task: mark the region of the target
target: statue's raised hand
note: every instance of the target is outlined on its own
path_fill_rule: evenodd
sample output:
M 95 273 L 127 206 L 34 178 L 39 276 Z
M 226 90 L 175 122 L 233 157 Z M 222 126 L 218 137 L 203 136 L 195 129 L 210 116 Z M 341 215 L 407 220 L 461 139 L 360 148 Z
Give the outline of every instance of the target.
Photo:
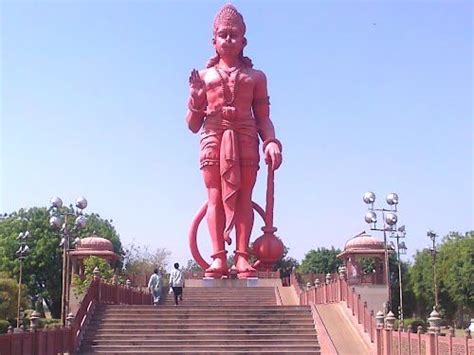
M 206 96 L 206 90 L 204 81 L 200 78 L 199 72 L 195 69 L 193 69 L 190 75 L 189 79 L 190 93 L 194 106 L 202 106 L 204 103 Z

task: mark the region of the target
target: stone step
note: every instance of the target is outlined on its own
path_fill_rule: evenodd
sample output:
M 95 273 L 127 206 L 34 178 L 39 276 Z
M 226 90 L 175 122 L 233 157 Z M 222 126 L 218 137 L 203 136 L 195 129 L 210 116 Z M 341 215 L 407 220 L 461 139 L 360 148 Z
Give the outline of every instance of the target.
M 260 313 L 256 314 L 252 312 L 234 313 L 236 312 L 222 312 L 207 315 L 203 313 L 177 312 L 173 313 L 172 312 L 160 313 L 136 314 L 132 314 L 128 315 L 125 311 L 120 313 L 98 314 L 95 318 L 100 320 L 105 319 L 119 319 L 123 320 L 140 319 L 177 319 L 181 320 L 186 319 L 214 319 L 218 320 L 224 318 L 239 318 L 274 319 L 272 318 L 296 319 L 307 318 L 309 314 L 305 313 L 284 313 L 280 314 L 276 313 Z
M 123 339 L 115 339 L 100 341 L 94 341 L 84 344 L 86 348 L 89 346 L 91 347 L 96 345 L 113 347 L 114 346 L 168 346 L 172 345 L 177 346 L 184 344 L 188 345 L 203 346 L 215 346 L 219 345 L 224 346 L 235 346 L 235 341 L 231 339 L 187 339 L 186 340 L 180 339 L 147 339 L 143 340 Z M 304 340 L 296 338 L 290 339 L 254 339 L 250 337 L 245 340 L 245 344 L 248 346 L 264 346 L 268 345 L 275 346 L 280 345 L 289 346 L 293 344 L 304 344 L 312 346 L 318 344 L 314 337 L 312 340 Z
M 209 355 L 232 354 L 249 354 L 249 352 L 244 350 L 221 350 L 217 351 L 201 350 L 189 350 L 185 351 L 181 350 L 153 350 L 143 351 L 137 350 L 131 349 L 133 350 L 117 350 L 113 351 L 103 350 L 98 350 L 83 352 L 79 353 L 82 355 L 101 354 L 113 355 L 120 354 L 172 354 L 189 355 L 204 354 Z M 281 350 L 274 349 L 270 350 L 266 350 L 252 351 L 251 355 L 270 354 L 289 354 L 287 355 L 296 354 L 310 354 L 314 355 L 321 354 L 320 350 L 305 350 L 301 349 L 293 350 Z
M 103 325 L 121 324 L 125 327 L 131 326 L 136 324 L 144 326 L 154 325 L 183 323 L 188 325 L 195 324 L 210 324 L 233 325 L 237 323 L 241 325 L 244 324 L 253 324 L 263 325 L 268 324 L 279 325 L 305 324 L 314 324 L 312 319 L 306 318 L 299 318 L 295 319 L 289 318 L 269 318 L 271 319 L 263 318 L 213 318 L 202 318 L 201 319 L 191 318 L 185 319 L 184 322 L 178 318 L 166 318 L 144 319 L 111 318 L 99 319 L 92 319 L 90 325 L 102 324 Z
M 98 333 L 123 331 L 129 334 L 132 332 L 151 333 L 162 332 L 167 334 L 174 333 L 186 333 L 203 331 L 204 332 L 231 332 L 236 333 L 253 331 L 262 333 L 265 332 L 285 332 L 289 334 L 311 331 L 315 332 L 314 324 L 292 324 L 291 329 L 287 327 L 283 326 L 278 327 L 273 324 L 259 325 L 261 326 L 251 325 L 253 326 L 240 325 L 223 327 L 222 325 L 211 325 L 211 326 L 197 323 L 193 326 L 177 324 L 149 326 L 145 329 L 138 324 L 133 327 L 124 328 L 122 324 L 109 325 L 105 326 L 101 325 L 93 327 L 89 326 L 87 333 Z
M 213 312 L 217 310 L 214 306 L 211 305 L 206 307 L 200 306 L 185 306 L 185 305 L 178 307 L 172 306 L 168 306 L 136 305 L 97 305 L 97 311 L 102 310 L 115 310 L 119 309 L 134 312 L 146 310 L 147 311 L 153 310 L 168 309 L 173 309 L 177 310 L 184 309 L 209 310 Z M 246 310 L 275 310 L 279 311 L 290 310 L 305 310 L 310 311 L 310 306 L 279 306 L 275 305 L 263 306 L 257 305 L 259 306 L 249 305 L 248 304 L 242 307 L 240 306 L 227 305 L 219 307 L 218 310 L 235 310 L 239 311 Z
M 98 305 L 94 314 L 86 329 L 81 348 L 80 354 L 93 354 L 97 353 L 108 354 L 172 353 L 189 354 L 271 354 L 320 354 L 320 348 L 309 306 L 277 306 L 273 288 L 268 288 L 265 292 L 246 289 L 232 290 L 232 295 L 228 296 L 227 290 L 203 289 L 196 291 L 185 288 L 184 298 L 179 307 L 174 306 L 174 298 L 172 294 L 165 295 L 161 300 L 164 304 L 159 306 L 141 305 Z
M 140 351 L 135 349 L 133 350 L 125 350 L 115 351 L 111 352 L 110 350 L 97 350 L 90 352 L 81 352 L 82 355 L 101 354 L 113 355 L 124 354 L 172 354 L 189 355 L 204 354 L 209 355 L 232 354 L 248 354 L 249 352 L 245 350 L 243 351 L 232 350 L 228 351 L 224 350 L 216 351 L 200 350 L 202 351 L 184 351 L 180 350 L 146 351 Z M 318 350 L 319 351 L 311 350 L 284 350 L 280 351 L 280 350 L 273 349 L 271 350 L 267 350 L 253 351 L 252 354 L 254 355 L 269 354 L 286 354 L 290 355 L 295 354 L 305 354 L 309 355 L 320 354 L 322 353 Z
M 210 307 L 218 305 L 226 305 L 231 304 L 235 306 L 238 305 L 244 306 L 250 304 L 261 306 L 276 306 L 276 300 L 274 299 L 269 300 L 255 299 L 250 299 L 246 300 L 240 299 L 227 299 L 213 300 L 205 299 L 206 300 L 199 299 L 195 299 L 195 300 L 187 298 L 183 301 L 178 300 L 178 303 L 182 303 L 188 305 L 201 305 Z M 165 300 L 160 300 L 160 304 L 169 305 L 174 304 L 174 299 L 169 299 Z
M 250 294 L 248 295 L 257 294 L 270 294 L 275 292 L 275 288 L 271 287 L 263 288 L 264 287 L 256 288 L 216 288 L 212 287 L 208 288 L 204 287 L 203 288 L 197 287 L 191 287 L 187 288 L 184 288 L 182 294 L 199 294 L 208 296 L 210 292 L 217 295 L 236 294 Z M 172 291 L 170 292 L 168 287 L 163 287 L 161 291 L 171 294 L 174 292 Z M 142 288 L 142 292 L 148 289 Z
M 153 316 L 151 317 L 172 315 L 181 316 L 207 316 L 210 314 L 216 314 L 229 316 L 245 314 L 246 315 L 271 316 L 275 315 L 288 316 L 307 316 L 310 312 L 306 310 L 288 310 L 284 311 L 272 310 L 215 310 L 211 313 L 208 309 L 203 310 L 195 309 L 183 309 L 179 307 L 166 309 L 159 309 L 159 307 L 155 307 L 155 309 L 136 311 L 119 310 L 97 311 L 96 313 L 98 317 L 128 316 L 141 317 Z
M 307 319 L 312 316 L 310 314 L 298 313 L 281 314 L 275 313 L 268 314 L 262 313 L 261 314 L 255 313 L 220 313 L 207 316 L 203 313 L 168 313 L 146 314 L 140 315 L 121 313 L 115 314 L 96 314 L 93 319 L 100 320 L 112 319 L 117 320 L 136 321 L 145 319 L 148 320 L 173 319 L 177 320 L 198 319 L 211 319 L 215 320 L 240 318 L 247 319 Z
M 179 325 L 177 325 L 173 328 L 149 328 L 142 330 L 142 335 L 149 334 L 160 336 L 166 336 L 179 334 L 188 335 L 206 335 L 210 334 L 237 335 L 253 335 L 257 336 L 264 335 L 271 335 L 278 334 L 285 335 L 287 334 L 293 336 L 292 334 L 307 335 L 315 335 L 316 333 L 313 325 L 292 327 L 291 329 L 274 327 L 272 326 L 256 328 L 255 327 L 245 328 L 226 328 L 215 326 L 216 327 L 200 328 L 190 328 L 184 329 Z M 124 336 L 122 335 L 133 336 L 134 334 L 130 334 L 130 329 L 118 328 L 111 328 L 106 327 L 97 329 L 90 328 L 97 331 L 86 333 L 86 336 L 99 335 Z
M 188 339 L 195 340 L 220 340 L 224 338 L 227 340 L 238 341 L 250 339 L 255 340 L 270 340 L 275 339 L 280 340 L 317 341 L 317 337 L 314 331 L 311 333 L 307 332 L 306 334 L 297 333 L 293 334 L 271 333 L 258 334 L 258 333 L 249 334 L 243 333 L 239 334 L 231 333 L 192 333 L 194 334 L 186 333 L 180 333 L 158 334 L 154 333 L 144 334 L 128 334 L 126 340 L 130 341 L 153 340 L 184 340 Z M 90 341 L 117 341 L 117 333 L 107 334 L 96 334 L 87 335 L 84 339 L 85 342 Z
M 225 346 L 219 344 L 215 345 L 206 344 L 201 346 L 196 344 L 184 344 L 181 342 L 175 346 L 171 345 L 135 345 L 129 348 L 118 345 L 93 345 L 89 347 L 84 347 L 81 353 L 86 352 L 105 351 L 109 354 L 116 352 L 129 351 L 135 352 L 135 353 L 147 351 L 180 351 L 181 353 L 201 351 L 223 353 L 221 352 L 238 351 L 248 353 L 254 353 L 260 351 L 271 351 L 274 353 L 281 351 L 290 351 L 295 352 L 299 350 L 317 352 L 321 351 L 319 345 L 305 344 L 272 344 L 252 345 L 245 343 L 240 345 L 236 344 Z

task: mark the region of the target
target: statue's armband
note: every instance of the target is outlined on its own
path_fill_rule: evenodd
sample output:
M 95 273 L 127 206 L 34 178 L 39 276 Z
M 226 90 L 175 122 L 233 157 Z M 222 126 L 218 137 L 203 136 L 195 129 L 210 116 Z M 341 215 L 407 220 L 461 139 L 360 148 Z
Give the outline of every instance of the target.
M 253 99 L 252 106 L 255 107 L 261 105 L 270 105 L 269 95 L 265 97 L 259 98 L 255 98 Z

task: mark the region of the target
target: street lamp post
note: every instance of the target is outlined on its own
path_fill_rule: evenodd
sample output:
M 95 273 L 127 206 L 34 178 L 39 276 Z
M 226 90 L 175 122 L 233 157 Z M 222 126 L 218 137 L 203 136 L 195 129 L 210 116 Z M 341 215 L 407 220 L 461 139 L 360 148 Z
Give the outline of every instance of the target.
M 17 328 L 20 328 L 21 298 L 22 272 L 23 260 L 30 251 L 29 246 L 25 243 L 30 235 L 29 231 L 24 232 L 20 232 L 17 238 L 16 238 L 19 242 L 19 247 L 15 254 L 19 260 L 19 272 L 18 291 L 17 314 Z
M 437 310 L 439 306 L 438 299 L 437 281 L 436 276 L 436 256 L 438 252 L 436 246 L 436 239 L 438 236 L 436 233 L 431 230 L 427 231 L 427 236 L 431 239 L 432 243 L 432 247 L 430 248 L 430 252 L 434 261 L 432 261 L 433 277 L 434 292 L 435 304 L 434 309 Z
M 377 196 L 372 192 L 366 192 L 363 197 L 363 201 L 368 205 L 368 211 L 365 216 L 365 221 L 371 226 L 371 230 L 382 231 L 384 238 L 384 255 L 385 273 L 387 292 L 387 299 L 385 313 L 386 314 L 390 311 L 392 306 L 391 304 L 392 298 L 391 299 L 390 279 L 389 260 L 387 238 L 387 232 L 392 232 L 396 230 L 396 225 L 398 221 L 397 211 L 397 207 L 399 200 L 397 193 L 389 193 L 386 198 L 386 201 L 390 208 L 375 208 L 374 203 Z M 382 228 L 377 228 L 377 216 L 376 212 L 382 212 L 383 226 Z
M 399 287 L 399 299 L 400 301 L 399 308 L 400 328 L 403 329 L 404 323 L 403 300 L 403 294 L 401 266 L 401 260 L 400 255 L 406 254 L 407 248 L 405 242 L 399 240 L 406 237 L 406 233 L 405 226 L 403 225 L 397 229 L 397 232 L 393 231 L 391 234 L 390 238 L 396 238 L 397 242 L 396 244 L 397 248 L 397 255 Z
M 61 319 L 64 326 L 66 323 L 66 315 L 68 314 L 69 302 L 69 286 L 70 282 L 69 275 L 69 271 L 70 267 L 69 262 L 69 252 L 71 244 L 71 234 L 73 231 L 77 231 L 84 227 L 86 223 L 86 219 L 82 212 L 87 206 L 87 201 L 83 196 L 77 199 L 75 204 L 76 210 L 72 207 L 63 207 L 63 201 L 58 197 L 53 197 L 50 201 L 51 204 L 50 211 L 51 216 L 49 220 L 50 226 L 54 229 L 59 231 L 61 237 L 61 241 L 59 245 L 63 250 L 62 284 L 61 303 Z M 68 217 L 75 217 L 74 229 L 72 231 L 68 225 Z M 73 242 L 76 243 L 77 239 Z
M 428 321 L 430 326 L 429 329 L 430 331 L 435 333 L 440 331 L 440 326 L 442 320 L 438 311 L 439 307 L 438 296 L 436 268 L 436 256 L 438 252 L 436 245 L 436 239 L 438 236 L 434 231 L 430 230 L 427 232 L 427 236 L 431 239 L 432 245 L 429 249 L 433 259 L 432 263 L 433 273 L 433 290 L 434 294 L 435 304 L 432 311 L 429 316 Z

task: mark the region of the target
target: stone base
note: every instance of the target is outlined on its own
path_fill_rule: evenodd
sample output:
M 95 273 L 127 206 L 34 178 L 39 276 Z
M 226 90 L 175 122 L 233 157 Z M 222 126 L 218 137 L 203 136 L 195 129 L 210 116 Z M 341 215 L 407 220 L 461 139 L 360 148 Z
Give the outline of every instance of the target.
M 199 287 L 197 284 L 200 284 L 200 287 L 221 287 L 229 288 L 250 287 L 259 287 L 259 279 L 255 277 L 256 278 L 238 279 L 217 279 L 204 277 L 202 280 L 193 280 L 196 285 L 193 287 Z

